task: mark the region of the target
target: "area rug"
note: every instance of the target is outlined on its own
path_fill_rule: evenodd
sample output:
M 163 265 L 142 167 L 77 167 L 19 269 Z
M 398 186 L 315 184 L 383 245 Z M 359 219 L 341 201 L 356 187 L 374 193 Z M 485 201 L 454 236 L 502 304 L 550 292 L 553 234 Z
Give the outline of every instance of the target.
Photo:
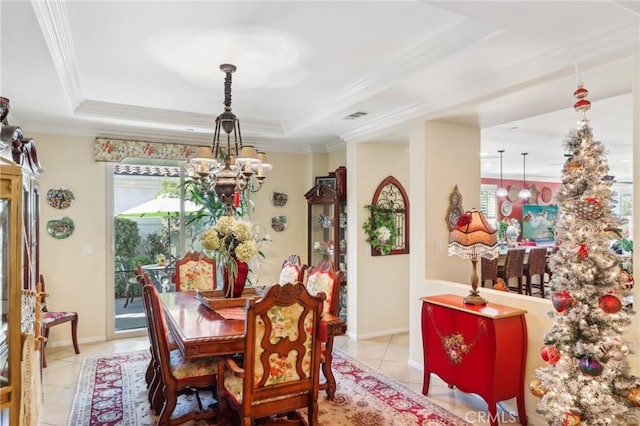
M 348 426 L 416 425 L 435 426 L 470 426 L 468 422 L 431 401 L 426 397 L 396 382 L 338 350 L 334 349 L 333 370 L 338 384 L 335 401 L 326 401 L 326 394 L 322 390 L 319 401 L 319 424 L 324 425 Z M 147 392 L 144 375 L 149 359 L 149 351 L 136 351 L 100 357 L 85 358 L 80 372 L 76 393 L 69 420 L 69 426 L 149 426 L 156 424 L 156 419 L 147 402 Z M 181 397 L 175 413 L 183 413 L 196 403 L 187 397 Z M 204 422 L 195 423 L 191 422 L 186 425 L 206 425 Z

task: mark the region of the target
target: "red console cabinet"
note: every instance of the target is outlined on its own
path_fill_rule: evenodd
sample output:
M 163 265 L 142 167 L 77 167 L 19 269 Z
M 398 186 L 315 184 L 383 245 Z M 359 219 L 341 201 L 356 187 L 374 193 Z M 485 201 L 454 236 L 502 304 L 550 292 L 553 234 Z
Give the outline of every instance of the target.
M 424 375 L 423 394 L 428 394 L 431 373 L 436 374 L 451 387 L 456 386 L 463 392 L 479 394 L 487 403 L 492 426 L 498 425 L 496 406 L 497 402 L 517 397 L 518 414 L 521 425 L 527 425 L 524 397 L 524 379 L 527 345 L 527 334 L 525 316 L 526 310 L 491 303 L 481 306 L 463 304 L 463 297 L 452 295 L 437 295 L 422 298 L 422 327 L 424 362 Z

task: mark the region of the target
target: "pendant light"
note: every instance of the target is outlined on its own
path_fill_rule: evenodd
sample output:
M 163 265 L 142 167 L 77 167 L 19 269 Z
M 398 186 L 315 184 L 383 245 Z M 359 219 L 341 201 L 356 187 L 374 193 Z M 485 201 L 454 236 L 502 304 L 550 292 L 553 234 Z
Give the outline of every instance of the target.
M 497 150 L 500 154 L 500 185 L 496 192 L 496 196 L 501 197 L 507 196 L 508 192 L 504 187 L 503 184 L 503 154 L 506 150 Z
M 523 187 L 521 191 L 519 193 L 519 197 L 525 199 L 530 198 L 531 194 L 530 190 L 526 188 L 526 156 L 529 154 L 525 152 L 520 154 L 523 156 Z

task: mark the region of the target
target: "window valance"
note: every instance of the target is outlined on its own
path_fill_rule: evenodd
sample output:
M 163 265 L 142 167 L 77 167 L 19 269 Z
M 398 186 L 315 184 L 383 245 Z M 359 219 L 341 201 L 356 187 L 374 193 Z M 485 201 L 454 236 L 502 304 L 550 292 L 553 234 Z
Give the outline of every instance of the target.
M 195 154 L 196 146 L 192 145 L 139 141 L 126 140 L 102 138 L 96 138 L 94 145 L 94 161 L 119 162 L 128 157 L 152 159 L 179 160 L 187 160 Z

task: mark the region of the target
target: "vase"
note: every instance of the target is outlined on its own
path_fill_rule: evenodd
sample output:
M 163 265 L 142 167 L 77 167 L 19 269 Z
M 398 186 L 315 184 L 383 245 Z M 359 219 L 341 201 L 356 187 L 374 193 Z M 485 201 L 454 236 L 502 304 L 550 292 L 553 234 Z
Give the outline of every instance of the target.
M 233 287 L 230 292 L 229 276 L 226 267 L 224 268 L 222 277 L 223 279 L 223 292 L 226 298 L 236 298 L 241 297 L 245 286 L 248 275 L 249 268 L 248 264 L 244 262 L 236 261 L 237 265 L 237 273 Z

